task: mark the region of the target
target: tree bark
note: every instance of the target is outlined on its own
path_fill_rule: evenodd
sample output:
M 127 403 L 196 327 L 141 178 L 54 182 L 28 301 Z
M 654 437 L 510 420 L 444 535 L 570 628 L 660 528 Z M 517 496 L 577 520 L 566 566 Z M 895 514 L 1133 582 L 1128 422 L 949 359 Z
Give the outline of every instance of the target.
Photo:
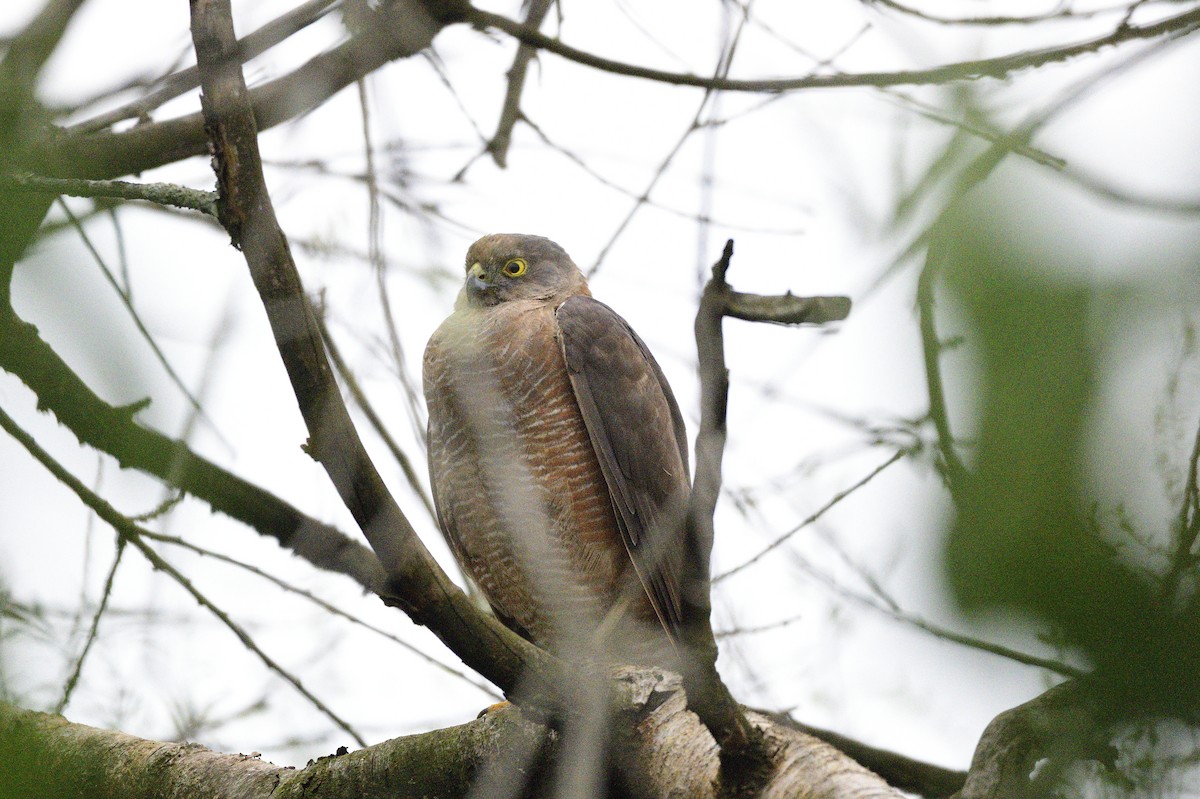
M 69 722 L 61 717 L 0 705 L 0 797 L 15 799 L 66 795 L 102 799 L 136 796 L 176 797 L 220 796 L 226 799 L 277 799 L 290 796 L 321 797 L 371 796 L 379 799 L 481 795 L 540 795 L 553 790 L 546 767 L 558 754 L 558 737 L 547 728 L 526 719 L 512 706 L 459 726 L 393 739 L 359 751 L 319 758 L 301 769 L 274 766 L 255 755 L 218 753 L 197 744 L 158 742 Z M 619 759 L 632 769 L 624 775 L 640 796 L 716 799 L 719 765 L 716 743 L 687 705 L 677 677 L 652 670 L 620 669 L 613 682 L 617 701 L 610 724 L 622 731 Z M 777 764 L 760 796 L 820 799 L 897 799 L 901 795 L 878 777 L 819 740 L 751 711 L 746 715 L 763 734 Z

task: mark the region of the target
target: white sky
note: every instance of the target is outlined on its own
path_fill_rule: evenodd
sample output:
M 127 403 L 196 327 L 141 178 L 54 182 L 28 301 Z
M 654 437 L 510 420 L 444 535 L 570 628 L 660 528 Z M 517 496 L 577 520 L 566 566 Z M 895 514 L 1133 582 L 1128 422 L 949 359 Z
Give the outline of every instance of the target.
M 738 242 L 730 282 L 747 291 L 849 294 L 856 303 L 849 321 L 829 331 L 726 324 L 732 388 L 725 476 L 729 488 L 755 490 L 759 511 L 743 518 L 726 498 L 719 512 L 715 572 L 736 566 L 891 455 L 845 418 L 887 427 L 923 414 L 926 402 L 913 304 L 915 264 L 879 282 L 918 227 L 892 225 L 891 212 L 953 132 L 874 90 L 806 91 L 782 98 L 722 95 L 718 114 L 734 121 L 687 141 L 651 196 L 657 205 L 641 209 L 591 281 L 595 295 L 625 315 L 659 356 L 695 434 L 697 393 L 691 332 L 700 268 L 713 262 L 727 236 Z M 1049 652 L 1026 632 L 1000 623 L 974 628 L 953 615 L 938 575 L 938 546 L 948 506 L 927 461 L 896 466 L 717 593 L 717 627 L 756 626 L 798 616 L 795 624 L 726 643 L 721 665 L 738 698 L 911 755 L 963 769 L 986 721 L 1046 687 L 1039 671 L 941 641 L 832 595 L 800 565 L 809 562 L 866 594 L 829 542 L 878 579 L 907 611 L 1029 651 Z M 458 97 L 451 96 L 423 57 L 393 64 L 369 78 L 373 135 L 384 172 L 411 172 L 397 192 L 409 203 L 434 203 L 444 218 L 430 223 L 385 206 L 383 246 L 393 264 L 387 282 L 414 381 L 425 339 L 450 309 L 465 247 L 484 231 L 523 231 L 554 237 L 588 270 L 632 206 L 631 197 L 600 184 L 519 125 L 506 171 L 481 158 L 458 184 L 449 181 L 480 149 L 466 112 L 488 136 L 494 130 L 514 43 L 459 26 L 440 33 L 433 46 Z M 1010 157 L 989 183 L 1015 236 L 1030 234 L 1071 267 L 1066 278 L 1124 287 L 1097 426 L 1098 484 L 1146 528 L 1162 529 L 1174 506 L 1163 497 L 1160 459 L 1179 472 L 1195 420 L 1195 402 L 1160 408 L 1197 293 L 1194 260 L 1200 229 L 1195 217 L 1147 214 L 1092 197 L 1047 169 Z M 323 475 L 298 449 L 305 434 L 240 255 L 220 230 L 131 207 L 122 213 L 134 298 L 143 319 L 214 421 L 195 428 L 194 448 L 348 533 L 354 526 Z M 128 552 L 102 633 L 67 716 L 158 738 L 190 710 L 223 719 L 266 697 L 267 707 L 196 738 L 207 745 L 297 765 L 350 742 L 177 588 Z M 258 642 L 371 741 L 466 721 L 491 699 L 386 641 L 221 564 L 161 548 L 216 603 L 253 631 Z M 8 685 L 31 706 L 52 706 L 81 637 L 67 611 L 97 598 L 111 560 L 113 536 L 7 438 L 0 438 L 0 580 L 19 601 L 43 603 L 56 623 L 45 639 L 21 635 L 3 649 Z M 1051 125 L 1033 143 L 1113 186 L 1148 196 L 1196 200 L 1199 48 L 1187 41 L 1108 83 Z M 139 419 L 172 436 L 184 430 L 188 406 L 156 365 L 77 237 L 59 235 L 17 268 L 16 307 L 109 402 L 155 401 Z M 550 137 L 628 193 L 639 194 L 695 116 L 701 92 L 603 75 L 546 54 L 531 70 L 522 108 Z M 781 1 L 754 3 L 753 16 L 802 49 L 847 71 L 917 68 L 1111 30 L 1112 16 L 1061 28 L 961 28 L 924 24 L 856 2 L 801 4 Z M 46 76 L 45 99 L 66 103 L 191 58 L 185 4 L 146 0 L 91 0 Z M 581 49 L 664 69 L 712 72 L 723 5 L 675 2 L 565 4 L 562 38 Z M 386 347 L 373 275 L 361 260 L 315 257 L 293 246 L 310 291 L 324 290 L 332 329 L 381 413 L 417 463 L 423 462 Z M 339 578 L 318 573 L 253 533 L 186 501 L 154 526 L 276 573 L 453 664 L 456 659 L 428 634 Z M 277 165 L 267 175 L 284 228 L 293 236 L 366 248 L 366 195 L 355 181 Z M 0 375 L 0 404 L 76 472 L 129 514 L 145 513 L 165 496 L 155 482 L 98 460 L 43 414 L 18 380 Z M 358 94 L 350 88 L 304 118 L 262 135 L 263 158 L 275 164 L 321 158 L 342 174 L 363 170 Z M 995 119 L 1011 125 L 1128 49 L 966 87 Z M 733 62 L 736 77 L 806 74 L 813 63 L 751 24 Z M 280 74 L 341 37 L 331 18 L 248 66 L 251 83 Z M 381 468 L 437 557 L 450 560 L 379 442 L 367 436 Z M 966 352 L 949 358 L 954 422 L 968 434 L 972 409 Z M 140 177 L 212 188 L 208 160 L 197 158 Z M 254 29 L 289 6 L 281 2 L 235 3 L 239 34 Z M 98 218 L 87 229 L 105 259 L 118 263 L 112 225 Z M 0 33 L 14 30 L 37 4 L 22 0 L 0 7 Z M 955 116 L 952 89 L 903 89 Z M 1194 352 L 1180 372 L 1180 397 L 1196 396 Z M 156 119 L 197 109 L 194 91 L 161 110 Z M 707 146 L 716 176 L 710 196 L 701 186 Z M 715 221 L 702 231 L 691 218 L 704 201 Z M 148 607 L 162 615 L 152 624 L 135 614 Z M 487 7 L 517 17 L 517 2 Z M 997 3 L 1010 14 L 1040 5 Z M 402 143 L 393 167 L 384 145 Z M 947 312 L 943 334 L 962 332 Z

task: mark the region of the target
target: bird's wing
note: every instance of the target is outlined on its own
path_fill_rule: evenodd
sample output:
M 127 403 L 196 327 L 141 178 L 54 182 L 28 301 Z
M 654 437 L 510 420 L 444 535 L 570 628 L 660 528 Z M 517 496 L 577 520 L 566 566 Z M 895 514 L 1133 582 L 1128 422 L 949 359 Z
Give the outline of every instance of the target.
M 676 402 L 662 371 L 643 342 L 619 315 L 602 303 L 584 295 L 565 300 L 555 312 L 570 379 L 586 428 L 606 481 L 623 540 L 640 581 L 668 633 L 675 634 L 681 623 L 680 585 L 683 553 L 683 521 L 690 489 L 685 428 Z

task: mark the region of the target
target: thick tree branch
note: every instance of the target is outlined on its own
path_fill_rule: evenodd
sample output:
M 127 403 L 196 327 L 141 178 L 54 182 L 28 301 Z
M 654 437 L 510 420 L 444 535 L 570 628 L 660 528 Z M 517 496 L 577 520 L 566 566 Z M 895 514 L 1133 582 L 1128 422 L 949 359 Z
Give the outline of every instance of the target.
M 1075 760 L 1088 759 L 1110 762 L 1116 753 L 1110 748 L 1104 732 L 1108 717 L 1104 704 L 1099 702 L 1086 682 L 1074 680 L 1060 684 L 1030 701 L 999 714 L 986 728 L 977 745 L 966 781 L 958 799 L 994 799 L 998 797 L 1018 797 L 1049 796 L 1065 767 Z
M 218 796 L 245 799 L 283 799 L 293 797 L 341 799 L 348 795 L 397 799 L 406 797 L 545 796 L 553 770 L 545 765 L 561 755 L 559 738 L 512 709 L 494 712 L 468 724 L 395 739 L 358 751 L 316 760 L 303 769 L 280 768 L 251 756 L 218 754 L 195 744 L 160 743 L 71 723 L 57 716 L 21 710 L 0 702 L 0 793 L 8 799 L 39 799 L 47 795 L 77 795 L 85 785 L 90 799 L 137 796 Z M 678 683 L 661 672 L 622 669 L 616 674 L 613 724 L 628 736 L 622 743 L 625 754 L 639 760 L 633 771 L 641 778 L 628 792 L 647 799 L 686 796 L 690 799 L 716 799 L 718 762 L 711 737 L 687 707 Z M 757 713 L 750 714 L 754 724 L 766 738 L 779 763 L 760 795 L 771 799 L 803 796 L 809 799 L 899 799 L 899 794 L 877 777 L 821 741 Z
M 42 113 L 33 96 L 42 68 L 55 50 L 75 14 L 83 4 L 84 0 L 49 0 L 29 24 L 9 42 L 0 65 L 0 142 L 7 140 L 19 141 L 25 139 L 41 120 Z M 9 160 L 12 152 L 8 147 L 0 155 L 0 165 Z
M 790 727 L 828 743 L 883 778 L 894 788 L 932 799 L 940 799 L 951 796 L 962 788 L 966 779 L 966 772 L 948 769 L 910 758 L 898 753 L 871 746 L 836 732 L 812 726 L 799 721 L 784 713 L 754 710 L 779 724 Z
M 192 29 L 202 81 L 204 110 L 221 197 L 221 221 L 245 256 L 309 432 L 308 451 L 324 468 L 390 576 L 384 599 L 403 608 L 416 623 L 429 626 L 464 662 L 512 695 L 519 690 L 553 698 L 571 689 L 555 660 L 477 609 L 441 570 L 387 490 L 363 446 L 346 409 L 328 361 L 314 311 L 303 290 L 289 247 L 276 219 L 262 173 L 253 108 L 238 62 L 228 0 L 192 0 Z
M 256 87 L 248 94 L 259 131 L 268 129 L 316 108 L 340 90 L 392 60 L 410 56 L 424 50 L 443 27 L 459 19 L 456 0 L 399 0 L 380 6 L 371 24 L 342 44 L 309 60 L 291 73 Z M 182 117 L 138 126 L 122 132 L 60 137 L 41 141 L 24 161 L 25 168 L 48 176 L 105 179 L 135 173 L 206 153 L 208 145 L 202 112 Z M 237 48 L 224 57 L 237 64 L 239 59 Z

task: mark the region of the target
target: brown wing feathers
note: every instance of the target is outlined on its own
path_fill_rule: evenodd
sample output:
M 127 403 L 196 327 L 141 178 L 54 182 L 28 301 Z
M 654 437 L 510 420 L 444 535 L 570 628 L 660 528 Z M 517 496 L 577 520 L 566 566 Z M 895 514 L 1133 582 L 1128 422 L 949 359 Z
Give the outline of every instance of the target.
M 588 297 L 573 297 L 560 304 L 556 314 L 569 376 L 590 438 L 606 480 L 626 548 L 654 608 L 669 633 L 680 625 L 679 569 L 682 552 L 678 542 L 689 489 L 686 448 L 682 418 L 666 380 L 645 345 L 624 320 L 604 304 Z

